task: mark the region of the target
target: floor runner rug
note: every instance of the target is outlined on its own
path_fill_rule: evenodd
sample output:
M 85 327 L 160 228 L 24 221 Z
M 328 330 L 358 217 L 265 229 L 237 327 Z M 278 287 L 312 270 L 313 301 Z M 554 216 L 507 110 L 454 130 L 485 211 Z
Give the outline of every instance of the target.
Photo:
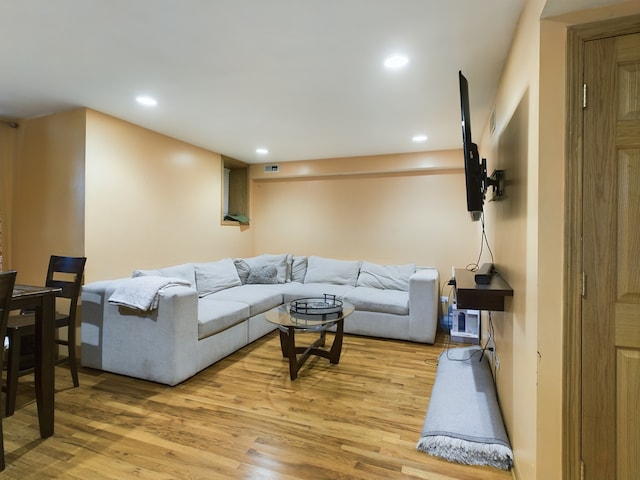
M 421 436 L 416 448 L 420 451 L 454 462 L 471 465 L 487 465 L 506 470 L 512 467 L 513 455 L 504 426 L 496 395 L 495 387 L 488 360 L 479 347 L 474 346 L 447 350 L 440 355 L 438 369 Z

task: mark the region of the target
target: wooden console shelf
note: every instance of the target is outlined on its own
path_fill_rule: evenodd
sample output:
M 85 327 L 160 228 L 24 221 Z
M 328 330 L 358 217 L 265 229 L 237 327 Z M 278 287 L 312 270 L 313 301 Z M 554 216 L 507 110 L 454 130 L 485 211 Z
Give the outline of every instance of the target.
M 455 269 L 455 283 L 457 308 L 464 309 L 484 310 L 493 311 L 504 311 L 504 296 L 513 296 L 513 290 L 510 286 L 500 275 L 496 273 L 492 276 L 491 283 L 486 285 L 475 284 L 475 273 L 464 269 Z

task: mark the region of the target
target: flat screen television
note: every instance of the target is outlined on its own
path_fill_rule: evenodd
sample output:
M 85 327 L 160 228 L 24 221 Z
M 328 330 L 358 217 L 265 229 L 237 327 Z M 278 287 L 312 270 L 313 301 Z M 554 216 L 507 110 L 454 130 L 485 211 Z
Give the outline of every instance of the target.
M 461 120 L 463 144 L 466 188 L 467 208 L 473 221 L 479 221 L 483 211 L 483 206 L 486 190 L 486 160 L 480 159 L 477 146 L 472 140 L 468 82 L 461 71 L 459 71 L 459 80 L 461 107 Z
M 493 199 L 497 199 L 503 195 L 504 189 L 504 170 L 495 170 L 490 177 L 487 177 L 486 159 L 480 158 L 477 145 L 473 143 L 471 129 L 468 81 L 459 70 L 459 82 L 461 106 L 461 118 L 463 145 L 467 204 L 467 208 L 473 221 L 479 221 L 482 215 L 485 196 L 489 185 L 493 186 Z

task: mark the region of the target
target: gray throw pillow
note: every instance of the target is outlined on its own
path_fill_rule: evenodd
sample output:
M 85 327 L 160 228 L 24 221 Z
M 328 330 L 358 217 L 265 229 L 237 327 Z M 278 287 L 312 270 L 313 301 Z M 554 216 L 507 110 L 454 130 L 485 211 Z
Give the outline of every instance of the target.
M 246 258 L 238 259 L 235 261 L 241 281 L 246 282 L 243 278 L 244 269 L 248 267 L 251 270 L 264 266 L 273 265 L 277 268 L 277 279 L 278 283 L 285 283 L 287 279 L 287 254 L 263 254 L 258 256 Z M 249 271 L 247 271 L 247 278 L 249 274 Z
M 278 273 L 276 265 L 265 265 L 253 268 L 252 268 L 247 279 L 247 284 L 278 284 Z

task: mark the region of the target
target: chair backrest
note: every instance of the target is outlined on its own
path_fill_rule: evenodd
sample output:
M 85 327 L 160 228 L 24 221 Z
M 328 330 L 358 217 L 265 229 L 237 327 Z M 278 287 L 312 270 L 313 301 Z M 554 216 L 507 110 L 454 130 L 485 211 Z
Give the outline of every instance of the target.
M 6 332 L 8 318 L 10 310 L 10 305 L 16 278 L 16 271 L 10 270 L 12 271 L 0 272 L 0 339 L 4 339 Z M 0 363 L 1 365 L 1 358 Z
M 70 299 L 70 306 L 69 315 L 71 319 L 75 316 L 76 308 L 79 297 L 82 284 L 84 268 L 86 261 L 86 257 L 67 257 L 51 255 L 46 280 L 46 286 L 60 288 L 61 290 L 57 295 L 57 297 Z

